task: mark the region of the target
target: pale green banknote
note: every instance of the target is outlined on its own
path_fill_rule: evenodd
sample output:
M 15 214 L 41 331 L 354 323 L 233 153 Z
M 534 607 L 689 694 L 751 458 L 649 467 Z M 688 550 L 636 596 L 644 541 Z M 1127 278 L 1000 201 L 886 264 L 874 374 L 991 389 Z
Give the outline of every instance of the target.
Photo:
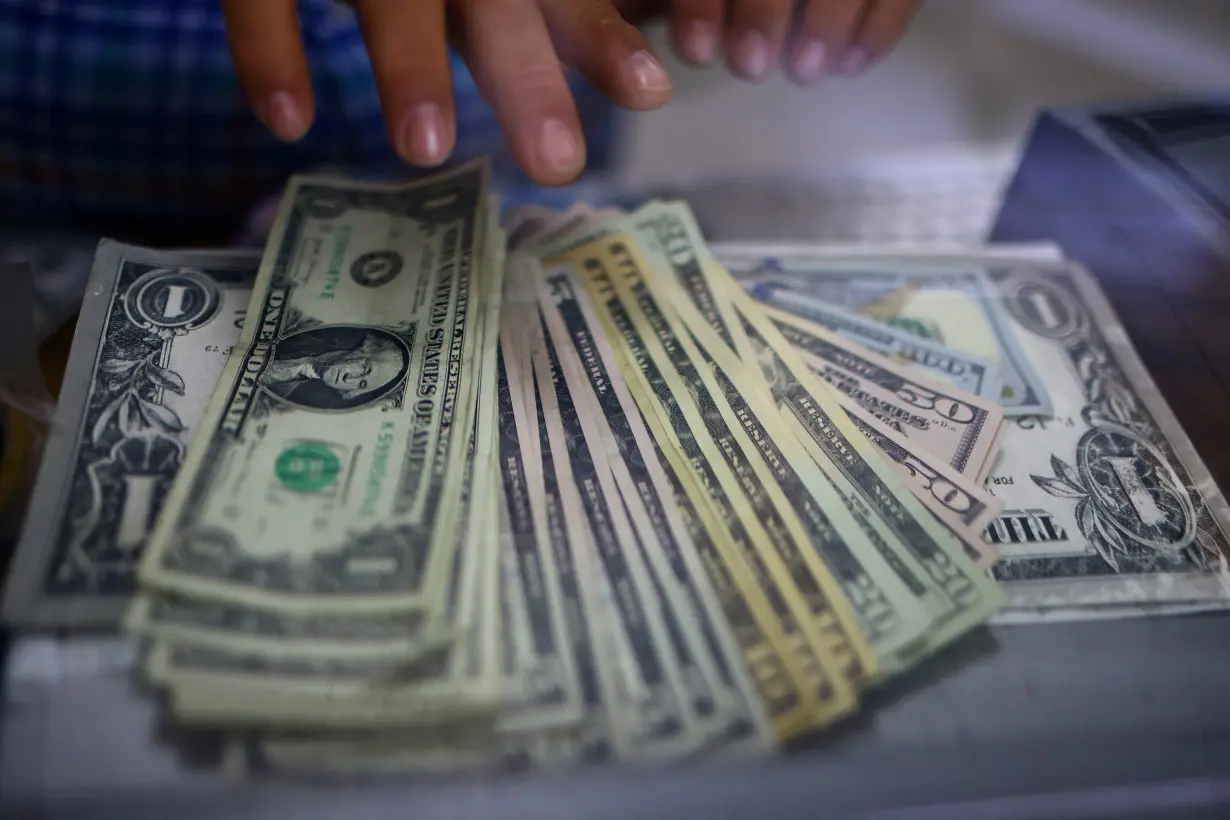
M 476 380 L 474 342 L 480 323 L 474 283 L 490 273 L 481 267 L 492 259 L 483 248 L 487 207 L 487 168 L 479 163 L 409 186 L 393 186 L 301 177 L 289 184 L 261 265 L 246 323 L 176 482 L 142 564 L 141 581 L 149 588 L 279 610 L 350 613 L 440 608 L 453 553 L 461 479 L 467 460 L 463 445 Z

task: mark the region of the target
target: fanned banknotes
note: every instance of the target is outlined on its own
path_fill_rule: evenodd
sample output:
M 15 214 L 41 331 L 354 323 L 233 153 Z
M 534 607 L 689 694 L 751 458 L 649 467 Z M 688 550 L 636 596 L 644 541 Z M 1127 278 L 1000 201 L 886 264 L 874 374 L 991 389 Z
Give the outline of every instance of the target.
M 1123 616 L 1225 606 L 1230 582 L 1226 561 L 1230 516 L 1226 502 L 1141 363 L 1107 301 L 1092 278 L 1052 248 L 1002 246 L 960 252 L 794 245 L 773 247 L 740 243 L 716 246 L 716 255 L 738 272 L 741 284 L 781 307 L 799 314 L 773 313 L 794 330 L 807 327 L 816 303 L 853 311 L 895 333 L 938 336 L 955 349 L 987 352 L 993 341 L 999 362 L 1020 375 L 1021 395 L 1046 396 L 1047 402 L 1003 402 L 1007 416 L 988 449 L 995 455 L 976 469 L 960 469 L 965 478 L 976 478 L 1000 507 L 981 537 L 998 557 L 992 573 L 1008 594 L 1004 622 Z M 895 426 L 868 401 L 855 408 L 853 390 L 837 394 L 867 433 L 901 465 L 911 464 L 916 487 L 935 472 L 904 452 L 913 430 Z M 914 453 L 958 465 L 953 448 L 922 442 Z M 805 352 L 816 334 L 789 333 Z M 969 505 L 955 481 L 949 499 Z M 1028 388 L 1040 376 L 1044 389 Z M 956 307 L 940 318 L 939 306 Z
M 854 708 L 854 691 L 874 674 L 874 656 L 855 624 L 852 610 L 806 539 L 806 529 L 770 476 L 771 465 L 750 438 L 727 399 L 727 394 L 698 351 L 672 324 L 642 275 L 643 268 L 628 242 L 615 238 L 589 254 L 584 247 L 573 252 L 578 271 L 610 331 L 616 331 L 624 350 L 625 374 L 642 380 L 633 391 L 644 415 L 654 414 L 670 430 L 664 444 L 683 451 L 692 469 L 693 478 L 705 488 L 710 503 L 708 513 L 725 521 L 728 537 L 734 538 L 746 562 L 754 567 L 760 584 L 766 585 L 782 629 L 802 659 L 820 707 L 814 718 L 821 724 Z M 635 361 L 637 371 L 626 365 Z
M 828 253 L 808 246 L 739 244 L 718 245 L 716 256 L 741 282 L 771 299 L 785 290 L 810 297 L 887 324 L 923 339 L 963 351 L 996 364 L 1002 382 L 1000 400 L 1011 415 L 1050 415 L 1052 409 L 1044 380 L 1019 347 L 984 268 L 976 258 L 967 258 L 942 267 L 929 266 L 924 258 L 840 252 Z
M 1020 620 L 1141 614 L 1226 605 L 1227 506 L 1141 367 L 1096 285 L 1052 248 L 911 249 L 749 244 L 709 246 L 686 203 L 653 201 L 634 211 L 518 207 L 501 224 L 480 163 L 398 186 L 299 176 L 287 188 L 265 255 L 157 252 L 103 243 L 74 352 L 69 384 L 5 604 L 6 617 L 23 627 L 114 627 L 122 610 L 170 723 L 222 733 L 224 769 L 259 776 L 360 778 L 759 755 L 853 715 L 866 691 L 924 661 L 993 617 Z
M 759 301 L 810 320 L 872 350 L 911 367 L 922 374 L 949 382 L 952 386 L 993 401 L 999 401 L 1002 390 L 998 367 L 991 362 L 963 351 L 941 345 L 909 332 L 887 324 L 866 319 L 836 306 L 786 289 L 774 282 L 753 285 L 750 291 Z

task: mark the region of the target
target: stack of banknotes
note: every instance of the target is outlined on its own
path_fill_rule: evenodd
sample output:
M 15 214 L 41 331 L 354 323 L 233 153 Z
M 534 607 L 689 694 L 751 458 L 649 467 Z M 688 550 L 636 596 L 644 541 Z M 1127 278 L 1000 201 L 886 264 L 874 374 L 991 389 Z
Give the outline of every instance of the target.
M 99 247 L 59 412 L 4 603 L 7 619 L 22 629 L 127 629 L 141 641 L 141 673 L 172 724 L 225 738 L 226 764 L 251 773 L 373 775 L 764 753 L 853 714 L 863 693 L 912 668 L 990 620 L 1101 617 L 1224 605 L 1227 507 L 1092 280 L 1053 247 L 913 248 L 708 244 L 684 201 L 652 201 L 633 211 L 521 208 L 501 217 L 481 163 L 406 186 L 298 176 L 289 184 L 263 256 L 221 251 L 162 252 L 105 242 Z

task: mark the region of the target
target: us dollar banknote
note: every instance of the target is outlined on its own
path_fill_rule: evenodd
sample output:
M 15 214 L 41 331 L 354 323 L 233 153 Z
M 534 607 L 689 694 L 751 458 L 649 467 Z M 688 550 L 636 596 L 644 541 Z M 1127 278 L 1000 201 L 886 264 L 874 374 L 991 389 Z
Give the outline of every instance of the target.
M 580 415 L 586 408 L 578 405 L 570 390 L 548 330 L 541 324 L 534 329 L 534 369 L 540 391 L 570 541 L 583 546 L 577 556 L 585 565 L 581 581 L 592 588 L 588 598 L 596 605 L 587 618 L 599 646 L 618 657 L 616 687 L 606 700 L 615 749 L 621 759 L 636 760 L 670 759 L 697 749 L 703 740 L 697 726 L 697 715 L 690 709 L 680 659 L 674 654 L 662 609 L 638 545 L 637 536 L 598 443 L 590 441 L 583 430 Z
M 703 491 L 695 484 L 651 411 L 647 416 L 638 405 L 632 387 L 624 380 L 627 364 L 607 337 L 596 310 L 571 266 L 556 266 L 546 274 L 543 313 L 582 356 L 584 375 L 627 468 L 624 499 L 640 498 L 658 533 L 668 567 L 662 575 L 674 575 L 682 589 L 677 592 L 702 633 L 702 652 L 709 652 L 716 674 L 714 709 L 704 709 L 706 686 L 692 684 L 693 704 L 698 714 L 708 712 L 717 726 L 705 743 L 732 755 L 772 746 L 777 738 L 786 739 L 813 723 L 815 703 L 804 688 L 802 670 L 782 633 L 774 628 L 774 617 L 760 587 L 715 518 L 708 514 Z
M 1055 411 L 1052 418 L 1027 417 L 1014 420 L 1004 439 L 1002 454 L 985 483 L 1005 507 L 985 535 L 1001 556 L 993 571 L 1016 609 L 1037 611 L 1070 607 L 1099 608 L 1107 615 L 1128 614 L 1158 606 L 1226 602 L 1230 508 L 1140 360 L 1113 311 L 1092 278 L 1070 265 L 1000 264 L 991 275 L 1023 351 L 1046 376 Z
M 879 581 L 882 615 L 895 614 L 901 619 L 921 608 L 930 622 L 913 646 L 903 646 L 884 663 L 892 672 L 901 670 L 970 631 L 1002 605 L 1002 595 L 976 567 L 977 549 L 968 561 L 961 558 L 958 545 L 940 523 L 932 518 L 894 477 L 888 466 L 860 441 L 854 425 L 847 422 L 838 403 L 832 399 L 819 379 L 810 375 L 766 317 L 756 316 L 754 305 L 744 304 L 739 310 L 748 342 L 783 413 L 792 417 L 801 439 L 818 459 L 823 458 L 830 467 L 834 488 L 863 524 L 868 537 L 860 559 L 863 567 L 876 567 L 872 556 L 878 554 L 890 573 L 881 572 L 897 582 Z M 847 594 L 865 596 L 874 576 L 869 574 Z M 852 557 L 846 563 L 860 564 Z
M 628 237 L 614 236 L 570 252 L 592 301 L 603 313 L 603 323 L 622 346 L 626 375 L 645 416 L 657 416 L 665 429 L 659 443 L 681 451 L 694 479 L 705 491 L 709 515 L 716 517 L 768 600 L 780 629 L 802 666 L 809 691 L 815 698 L 814 725 L 821 725 L 852 710 L 855 702 L 853 682 L 867 679 L 876 659 L 854 624 L 853 612 L 807 540 L 806 529 L 772 477 L 769 467 L 697 351 L 674 328 L 646 283 L 645 266 Z
M 498 476 L 489 457 L 494 452 L 480 444 L 494 435 L 494 400 L 483 404 L 468 426 L 465 447 L 477 456 L 464 474 L 468 485 L 458 512 L 457 546 L 448 578 L 445 615 L 459 638 L 438 644 L 433 650 L 403 657 L 370 646 L 357 652 L 301 654 L 273 653 L 243 645 L 215 646 L 186 642 L 156 642 L 145 661 L 146 679 L 167 691 L 169 708 L 178 720 L 213 726 L 252 726 L 273 729 L 393 729 L 425 725 L 490 723 L 499 709 L 498 626 L 495 603 L 498 596 L 497 563 L 499 540 L 494 531 Z M 495 388 L 494 379 L 486 383 L 490 391 Z
M 507 731 L 543 728 L 544 724 L 577 724 L 583 715 L 574 652 L 565 632 L 564 603 L 559 574 L 547 534 L 546 509 L 532 500 L 538 475 L 532 473 L 524 454 L 521 438 L 538 434 L 537 428 L 523 412 L 524 402 L 512 396 L 525 386 L 510 384 L 502 345 L 498 364 L 499 466 L 509 531 L 505 559 L 510 567 L 508 588 L 509 608 L 520 616 L 512 623 L 504 623 L 512 648 L 512 663 L 505 680 L 505 700 L 500 721 Z
M 904 363 L 932 378 L 942 380 L 961 390 L 998 402 L 1001 395 L 1001 380 L 997 366 L 991 362 L 958 349 L 935 343 L 909 332 L 867 319 L 811 297 L 787 290 L 774 283 L 767 282 L 751 286 L 749 291 L 757 300 L 808 319 L 893 360 Z
M 642 539 L 646 563 L 654 575 L 674 647 L 690 692 L 691 706 L 711 745 L 761 747 L 771 744 L 771 737 L 750 681 L 744 673 L 733 634 L 705 577 L 701 557 L 696 539 L 708 539 L 686 494 L 676 491 L 679 479 L 653 442 L 620 372 L 618 362 L 578 281 L 569 269 L 546 271 L 540 287 L 540 308 L 563 360 L 565 375 L 591 403 L 592 426 L 599 429 L 602 440 L 614 450 L 608 454 L 626 506 L 638 509 L 633 521 L 646 532 Z
M 904 668 L 980 623 L 1000 602 L 992 590 L 980 589 L 974 571 L 949 555 L 953 539 L 904 490 L 872 447 L 845 421 L 843 412 L 819 378 L 808 372 L 792 348 L 731 277 L 709 254 L 698 226 L 684 203 L 653 203 L 623 221 L 634 224 L 638 241 L 656 272 L 654 286 L 664 293 L 675 286 L 680 292 L 663 300 L 672 306 L 706 354 L 717 375 L 746 367 L 752 380 L 760 382 L 785 425 L 812 458 L 814 465 L 789 453 L 773 454 L 778 481 L 805 521 L 812 522 L 811 541 L 853 604 L 861 629 L 875 650 L 885 675 Z M 826 518 L 856 522 L 861 531 L 834 538 L 838 531 L 796 500 L 808 497 L 820 499 Z M 731 396 L 731 402 L 745 420 L 755 416 L 740 407 L 743 399 Z M 759 430 L 753 438 L 760 444 L 774 438 Z M 802 493 L 788 489 L 792 483 L 809 488 Z M 778 440 L 790 440 L 786 430 L 779 429 Z M 730 360 L 736 353 L 744 362 Z
M 591 569 L 586 553 L 589 548 L 583 534 L 570 530 L 565 512 L 566 501 L 558 477 L 542 396 L 532 363 L 527 358 L 521 371 L 530 377 L 523 390 L 533 396 L 531 408 L 538 429 L 537 448 L 526 452 L 536 462 L 529 470 L 541 477 L 542 493 L 531 498 L 543 517 L 563 596 L 568 640 L 575 658 L 580 699 L 583 709 L 579 725 L 567 733 L 540 733 L 524 742 L 525 754 L 535 763 L 583 762 L 592 763 L 608 762 L 616 757 L 615 732 L 608 706 L 616 696 L 617 659 L 604 650 L 595 620 L 600 604 L 593 596 L 593 585 L 581 577 Z
M 476 383 L 473 354 L 488 253 L 484 241 L 489 220 L 486 164 L 474 164 L 409 185 L 386 185 L 297 176 L 289 184 L 262 262 L 246 323 L 142 562 L 141 581 L 150 588 L 285 610 L 414 610 L 439 608 L 453 550 L 461 475 L 467 461 L 463 443 Z
M 795 292 L 965 352 L 996 363 L 1002 383 L 999 400 L 1008 415 L 1050 415 L 1051 408 L 1044 380 L 1016 344 L 1007 315 L 1003 311 L 983 265 L 969 257 L 961 264 L 933 265 L 925 258 L 886 254 L 831 254 L 803 245 L 762 245 L 734 243 L 713 245 L 716 256 L 745 287 Z
M 859 407 L 851 405 L 843 409 L 854 426 L 888 458 L 916 498 L 960 540 L 969 558 L 982 568 L 990 567 L 998 557 L 995 551 L 982 537 L 982 533 L 1002 508 L 1002 503 L 982 487 L 961 475 L 950 466 L 924 449 L 913 445 L 881 421 Z
M 803 605 L 790 600 L 754 553 L 747 527 L 735 518 L 734 500 L 720 485 L 717 465 L 710 465 L 699 443 L 691 436 L 680 411 L 678 424 L 667 428 L 654 409 L 648 393 L 635 378 L 634 366 L 644 367 L 650 386 L 661 383 L 662 374 L 648 357 L 602 267 L 591 265 L 583 283 L 592 275 L 597 289 L 589 292 L 604 328 L 626 331 L 625 344 L 614 349 L 642 421 L 652 435 L 660 461 L 674 479 L 672 488 L 680 502 L 680 512 L 691 510 L 695 545 L 701 549 L 706 571 L 738 641 L 764 709 L 778 738 L 785 740 L 811 729 L 820 713 L 829 715 L 844 705 L 831 703 L 842 694 L 828 683 L 824 668 L 816 669 L 816 654 L 798 628 L 790 607 Z M 656 399 L 680 408 L 664 384 Z M 708 479 L 707 483 L 692 480 L 693 471 Z M 709 508 L 710 500 L 719 505 L 716 516 Z
M 1003 416 L 1002 407 L 921 377 L 866 349 L 792 314 L 766 307 L 765 312 L 775 328 L 797 352 L 808 366 L 827 380 L 838 402 L 863 408 L 918 446 L 942 458 L 964 476 L 977 477 L 986 462 L 994 455 L 993 447 Z
M 22 629 L 117 629 L 136 588 L 137 567 L 153 527 L 220 374 L 240 334 L 260 258 L 249 252 L 163 252 L 105 241 L 98 247 L 66 372 L 63 390 L 4 598 L 4 619 Z

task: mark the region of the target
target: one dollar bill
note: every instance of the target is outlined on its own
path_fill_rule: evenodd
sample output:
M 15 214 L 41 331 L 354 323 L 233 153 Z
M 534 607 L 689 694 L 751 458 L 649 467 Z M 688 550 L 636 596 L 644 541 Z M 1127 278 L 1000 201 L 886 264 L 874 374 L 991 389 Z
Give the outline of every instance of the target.
M 260 257 L 250 252 L 157 251 L 104 240 L 99 246 L 78 323 L 60 401 L 4 599 L 4 620 L 22 629 L 116 630 L 136 588 L 137 568 L 152 529 L 213 390 L 241 331 Z
M 473 290 L 482 279 L 483 239 L 488 213 L 486 164 L 475 164 L 410 185 L 392 186 L 297 176 L 289 184 L 262 262 L 242 334 L 228 363 L 141 566 L 141 581 L 152 589 L 227 600 L 273 609 L 331 611 L 411 610 L 438 607 L 453 551 L 460 478 L 467 459 L 463 444 L 474 385 L 474 339 L 479 318 Z

